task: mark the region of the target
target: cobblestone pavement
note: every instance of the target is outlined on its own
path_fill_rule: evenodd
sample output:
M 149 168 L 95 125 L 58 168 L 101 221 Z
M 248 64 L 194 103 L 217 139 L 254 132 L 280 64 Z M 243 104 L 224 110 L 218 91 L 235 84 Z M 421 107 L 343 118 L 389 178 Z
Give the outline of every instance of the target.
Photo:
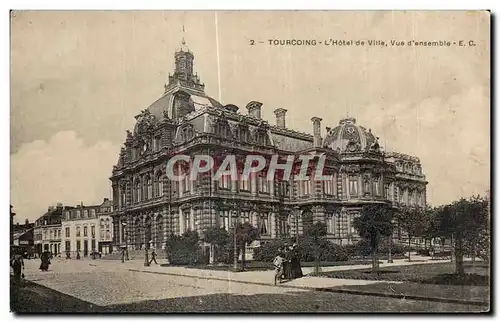
M 205 311 L 226 312 L 378 312 L 472 312 L 486 311 L 483 307 L 421 301 L 400 300 L 357 295 L 329 293 L 260 285 L 252 285 L 226 281 L 218 281 L 186 277 L 163 275 L 128 271 L 129 265 L 122 265 L 118 262 L 103 264 L 87 260 L 69 261 L 55 259 L 48 272 L 38 271 L 39 260 L 26 261 L 26 279 L 81 300 L 91 303 L 107 311 L 122 312 L 130 311 L 139 312 L 201 312 Z

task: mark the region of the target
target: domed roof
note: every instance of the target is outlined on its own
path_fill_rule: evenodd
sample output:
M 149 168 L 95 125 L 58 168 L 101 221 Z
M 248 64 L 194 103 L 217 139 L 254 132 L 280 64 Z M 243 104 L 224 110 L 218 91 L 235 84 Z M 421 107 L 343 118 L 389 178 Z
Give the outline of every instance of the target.
M 378 139 L 372 134 L 371 130 L 358 125 L 355 118 L 348 117 L 339 121 L 339 126 L 332 129 L 327 128 L 328 132 L 323 142 L 323 147 L 332 149 L 341 152 L 356 152 L 367 151 L 374 147 L 377 151 L 379 147 L 377 141 Z

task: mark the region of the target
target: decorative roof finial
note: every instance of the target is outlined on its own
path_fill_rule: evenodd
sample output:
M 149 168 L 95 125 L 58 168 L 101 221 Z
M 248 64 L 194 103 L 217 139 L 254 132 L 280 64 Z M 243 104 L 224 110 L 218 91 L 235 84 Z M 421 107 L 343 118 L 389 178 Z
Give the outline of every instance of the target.
M 183 23 L 182 28 L 182 33 L 183 37 L 182 35 L 182 40 L 181 42 L 184 47 L 186 45 L 185 36 L 184 38 L 185 34 L 185 28 Z

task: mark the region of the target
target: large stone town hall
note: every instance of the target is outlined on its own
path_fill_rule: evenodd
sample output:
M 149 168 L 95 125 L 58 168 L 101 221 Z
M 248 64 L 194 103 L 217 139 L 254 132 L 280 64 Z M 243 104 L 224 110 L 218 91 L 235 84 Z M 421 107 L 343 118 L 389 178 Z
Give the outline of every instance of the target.
M 230 104 L 224 105 L 206 94 L 202 83 L 193 70 L 194 54 L 184 46 L 175 53 L 175 69 L 173 75 L 169 75 L 164 94 L 136 117 L 137 121 L 133 132 L 127 131 L 125 142 L 111 176 L 115 212 L 113 216 L 114 245 L 138 250 L 150 243 L 158 249 L 164 248 L 166 237 L 173 233 L 180 234 L 188 230 L 194 230 L 202 234 L 205 229 L 214 225 L 230 228 L 235 217 L 242 221 L 247 221 L 259 229 L 262 241 L 284 235 L 295 236 L 298 230 L 300 236 L 305 226 L 317 221 L 327 222 L 328 239 L 340 244 L 352 243 L 358 239 L 352 221 L 366 203 L 381 203 L 389 201 L 397 207 L 403 204 L 426 206 L 426 182 L 419 158 L 399 153 L 383 153 L 374 133 L 357 123 L 355 118 L 348 117 L 339 121 L 325 120 L 332 128 L 326 127 L 326 133 L 322 136 L 322 118 L 312 117 L 312 134 L 295 131 L 286 127 L 286 109 L 275 109 L 276 121 L 271 123 L 261 118 L 262 102 L 251 101 L 243 108 Z M 208 173 L 199 175 L 196 181 L 171 181 L 166 178 L 165 169 L 168 160 L 172 155 L 181 154 L 195 155 L 200 154 L 212 156 L 234 154 L 243 156 L 257 153 L 264 155 L 326 153 L 327 159 L 325 168 L 331 175 L 331 181 L 301 181 L 273 182 L 257 175 L 245 180 L 232 181 L 224 177 L 218 181 L 213 181 Z

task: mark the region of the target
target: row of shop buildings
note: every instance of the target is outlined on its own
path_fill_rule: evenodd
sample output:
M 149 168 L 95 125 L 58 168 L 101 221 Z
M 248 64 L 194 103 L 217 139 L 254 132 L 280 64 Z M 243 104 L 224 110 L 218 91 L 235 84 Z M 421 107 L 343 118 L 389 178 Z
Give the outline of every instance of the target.
M 111 213 L 113 212 L 113 208 L 112 201 L 105 197 L 101 204 L 87 206 L 82 203 L 77 206 L 64 206 L 60 202 L 55 206 L 49 206 L 47 212 L 36 220 L 33 228 L 34 250 L 37 255 L 45 251 L 49 251 L 55 256 L 60 256 L 65 257 L 69 255 L 71 258 L 91 256 L 93 252 L 100 253 L 104 255 L 113 252 L 112 239 L 113 241 L 113 229 Z

